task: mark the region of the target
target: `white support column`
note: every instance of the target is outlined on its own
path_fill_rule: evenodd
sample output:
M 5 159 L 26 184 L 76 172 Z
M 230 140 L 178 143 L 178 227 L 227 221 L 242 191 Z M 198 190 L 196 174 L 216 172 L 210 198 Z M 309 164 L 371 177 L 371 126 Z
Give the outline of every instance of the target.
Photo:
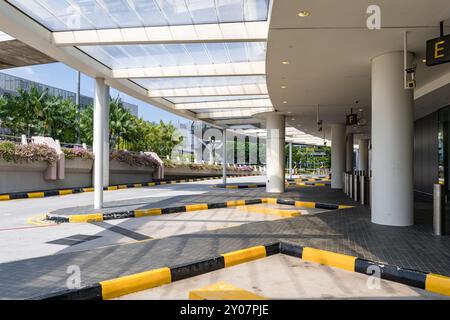
M 346 128 L 344 124 L 333 124 L 331 127 L 331 137 L 332 141 L 331 154 L 331 164 L 332 174 L 331 189 L 343 189 L 344 185 L 344 175 L 346 159 L 346 138 L 345 131 L 346 133 Z
M 367 174 L 368 172 L 369 163 L 368 151 L 369 153 L 368 146 L 369 146 L 368 139 L 360 139 L 359 144 L 359 164 L 358 166 L 359 170 L 363 171 Z
M 413 209 L 413 90 L 405 90 L 404 85 L 404 59 L 403 52 L 391 52 L 372 58 L 372 195 L 372 223 L 394 226 L 410 226 L 414 223 Z M 411 62 L 412 54 L 408 53 L 407 57 Z
M 94 209 L 101 209 L 103 205 L 103 171 L 104 159 L 105 115 L 106 110 L 105 103 L 106 87 L 103 79 L 98 77 L 95 81 L 94 106 L 94 130 L 93 143 L 95 159 L 94 164 L 94 189 L 95 187 L 94 196 Z
M 109 186 L 110 170 L 110 156 L 109 158 L 110 153 L 109 132 L 110 130 L 109 126 L 110 112 L 110 102 L 109 104 L 110 96 L 110 87 L 105 85 L 105 97 L 104 95 L 105 100 L 104 125 L 104 138 L 103 171 L 103 186 L 105 187 Z
M 267 140 L 266 143 L 267 179 L 266 190 L 270 193 L 283 193 L 285 186 L 285 116 L 274 113 L 266 115 Z
M 223 184 L 226 185 L 227 183 L 227 130 L 225 129 L 223 129 L 223 169 Z
M 347 134 L 346 139 L 346 172 L 348 172 L 352 173 L 354 169 L 353 152 L 354 154 L 354 137 L 353 133 L 349 133 L 351 134 Z
M 289 144 L 289 179 L 292 179 L 293 175 L 292 177 L 292 146 L 293 148 L 292 143 L 291 141 Z

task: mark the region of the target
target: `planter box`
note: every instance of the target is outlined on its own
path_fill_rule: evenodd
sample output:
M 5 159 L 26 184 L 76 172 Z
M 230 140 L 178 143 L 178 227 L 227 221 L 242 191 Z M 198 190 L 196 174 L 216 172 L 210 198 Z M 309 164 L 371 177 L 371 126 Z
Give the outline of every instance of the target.
M 217 171 L 218 170 L 195 170 L 188 168 L 181 167 L 173 168 L 167 168 L 167 166 L 164 170 L 164 174 L 165 178 L 178 177 L 196 177 L 194 176 L 202 177 L 215 176 L 219 176 L 223 173 L 222 172 L 221 170 Z
M 48 164 L 47 163 L 42 161 L 38 162 L 22 162 L 18 163 L 12 162 L 8 162 L 0 159 L 0 172 L 43 172 L 48 168 Z
M 115 160 L 110 160 L 110 185 L 123 184 L 135 183 L 144 182 L 149 182 L 153 180 L 153 175 L 155 171 L 155 167 L 135 166 L 131 166 L 125 163 L 119 162 Z
M 69 173 L 91 173 L 93 166 L 94 160 L 90 159 L 86 159 L 77 158 L 73 159 L 65 159 L 65 170 L 66 174 Z
M 223 172 L 222 170 L 196 170 L 188 168 L 181 167 L 171 168 L 164 168 L 165 174 L 165 178 L 178 177 L 196 177 L 194 176 L 200 177 L 221 176 Z M 256 174 L 255 170 L 252 172 L 244 171 L 230 170 L 228 167 L 227 172 L 228 175 L 243 175 Z

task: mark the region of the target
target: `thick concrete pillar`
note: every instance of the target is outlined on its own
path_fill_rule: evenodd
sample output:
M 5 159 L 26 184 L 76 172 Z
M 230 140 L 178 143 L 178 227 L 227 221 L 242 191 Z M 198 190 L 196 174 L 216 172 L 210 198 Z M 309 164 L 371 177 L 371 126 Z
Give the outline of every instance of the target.
M 272 193 L 283 193 L 285 186 L 285 116 L 273 113 L 266 115 L 267 140 L 266 144 L 267 178 L 266 191 Z
M 405 90 L 404 85 L 404 63 L 403 52 L 391 52 L 372 58 L 372 190 L 372 223 L 394 226 L 409 226 L 413 224 L 413 101 L 413 90 Z M 412 54 L 408 53 L 408 59 L 412 60 Z
M 346 126 L 343 124 L 333 124 L 331 127 L 331 137 L 332 141 L 331 154 L 331 166 L 332 174 L 331 189 L 343 189 L 344 185 L 344 174 L 346 163 Z
M 103 172 L 103 186 L 105 187 L 109 186 L 110 174 L 110 145 L 109 141 L 110 135 L 110 129 L 109 125 L 110 115 L 110 87 L 105 85 L 105 97 L 104 95 L 105 100 L 104 125 L 104 139 Z
M 354 152 L 354 137 L 353 133 L 349 133 L 351 134 L 347 134 L 346 139 L 346 172 L 353 172 L 354 168 L 353 154 Z
M 94 104 L 94 121 L 93 144 L 95 158 L 94 163 L 94 209 L 101 209 L 103 205 L 103 198 L 104 154 L 105 148 L 104 144 L 105 140 L 105 123 L 107 107 L 106 106 L 106 98 L 107 90 L 103 78 L 97 78 L 95 81 Z
M 368 149 L 369 143 L 368 139 L 360 139 L 359 144 L 359 159 L 358 166 L 359 170 L 364 171 L 367 175 L 369 168 L 369 151 Z

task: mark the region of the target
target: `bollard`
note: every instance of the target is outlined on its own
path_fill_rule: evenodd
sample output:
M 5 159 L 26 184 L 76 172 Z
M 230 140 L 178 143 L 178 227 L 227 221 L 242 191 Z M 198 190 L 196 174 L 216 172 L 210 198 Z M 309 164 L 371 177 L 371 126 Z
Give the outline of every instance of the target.
M 358 201 L 359 187 L 359 182 L 358 184 L 359 177 L 360 176 L 356 175 L 352 178 L 354 179 L 353 186 L 354 184 L 353 199 L 354 201 Z
M 344 174 L 344 190 L 346 195 L 348 195 L 348 174 L 346 171 Z
M 353 198 L 353 177 L 350 173 L 349 176 L 349 192 L 348 194 L 350 198 Z
M 434 184 L 433 197 L 433 231 L 434 235 L 440 236 L 445 235 L 446 231 L 445 229 L 446 225 L 446 207 L 444 194 L 443 190 L 443 186 L 440 184 Z
M 365 205 L 365 200 L 366 202 L 365 195 L 365 180 L 366 182 L 365 176 L 361 176 L 360 179 L 360 203 L 363 205 Z

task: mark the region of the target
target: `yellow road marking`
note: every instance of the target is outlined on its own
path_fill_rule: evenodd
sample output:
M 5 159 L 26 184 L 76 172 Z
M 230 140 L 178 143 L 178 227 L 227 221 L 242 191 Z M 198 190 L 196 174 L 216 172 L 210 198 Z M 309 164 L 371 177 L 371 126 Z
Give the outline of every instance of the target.
M 222 281 L 212 285 L 202 288 L 197 289 L 189 292 L 189 299 L 192 300 L 266 300 L 266 298 L 262 296 L 253 293 L 232 285 Z
M 277 209 L 264 207 L 262 206 L 254 205 L 256 206 L 250 206 L 240 207 L 239 210 L 253 213 L 257 213 L 273 215 L 286 218 L 294 217 L 302 215 L 301 211 L 297 210 Z
M 44 225 L 57 225 L 54 222 L 46 220 L 46 215 L 44 214 L 39 214 L 28 218 L 27 221 L 28 224 L 37 225 L 41 226 Z

